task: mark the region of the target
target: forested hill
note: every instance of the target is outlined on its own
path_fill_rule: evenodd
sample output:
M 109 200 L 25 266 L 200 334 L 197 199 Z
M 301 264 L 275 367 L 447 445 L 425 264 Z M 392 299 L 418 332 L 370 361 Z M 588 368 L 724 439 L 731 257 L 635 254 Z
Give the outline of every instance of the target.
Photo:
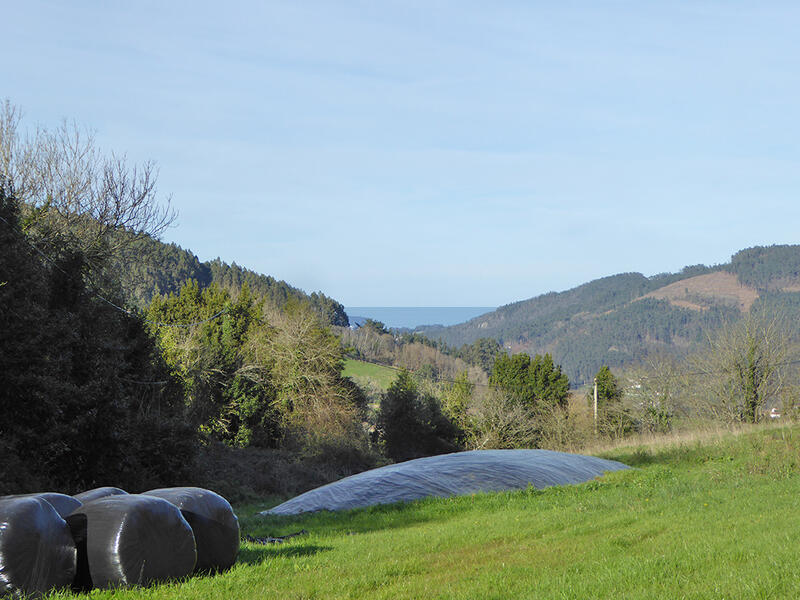
M 306 301 L 330 324 L 344 326 L 349 324 L 344 308 L 340 303 L 320 293 L 307 294 L 285 282 L 240 266 L 235 263 L 228 264 L 218 258 L 211 261 L 201 262 L 197 256 L 175 244 L 167 244 L 147 236 L 132 243 L 125 251 L 125 256 L 114 265 L 120 275 L 125 295 L 141 308 L 145 307 L 155 295 L 177 293 L 185 282 L 193 278 L 202 288 L 214 283 L 224 287 L 238 289 L 246 282 L 254 294 L 265 299 L 269 304 L 281 308 L 291 300 Z
M 654 353 L 682 353 L 705 339 L 706 335 L 725 322 L 739 319 L 743 313 L 767 306 L 800 315 L 800 244 L 750 248 L 736 253 L 728 263 L 711 267 L 700 265 L 686 267 L 678 273 L 668 273 L 647 277 L 639 273 L 625 273 L 602 278 L 563 292 L 553 292 L 504 306 L 462 324 L 448 327 L 432 326 L 418 329 L 428 337 L 458 347 L 483 338 L 498 339 L 508 350 L 535 353 L 550 352 L 563 367 L 574 386 L 584 383 L 604 364 L 614 367 L 634 363 Z

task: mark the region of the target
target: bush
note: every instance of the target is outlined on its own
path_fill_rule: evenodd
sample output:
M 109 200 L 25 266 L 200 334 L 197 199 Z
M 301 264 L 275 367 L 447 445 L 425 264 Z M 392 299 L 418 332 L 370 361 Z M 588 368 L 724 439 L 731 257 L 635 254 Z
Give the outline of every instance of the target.
M 378 430 L 386 455 L 393 460 L 398 461 L 454 451 L 458 449 L 455 441 L 459 435 L 458 429 L 443 413 L 438 399 L 428 394 L 420 394 L 412 377 L 408 371 L 402 369 L 383 397 L 378 416 Z

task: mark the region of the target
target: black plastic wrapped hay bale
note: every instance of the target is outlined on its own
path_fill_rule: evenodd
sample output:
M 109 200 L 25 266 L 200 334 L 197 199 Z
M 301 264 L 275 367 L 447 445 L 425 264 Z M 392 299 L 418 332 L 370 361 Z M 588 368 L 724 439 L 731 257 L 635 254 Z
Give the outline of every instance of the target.
M 116 495 L 101 498 L 85 504 L 67 518 L 78 548 L 79 558 L 75 587 L 82 589 L 133 586 L 147 586 L 155 582 L 181 578 L 192 573 L 196 562 L 196 547 L 192 529 L 176 507 L 165 500 L 145 495 Z
M 72 584 L 76 571 L 76 547 L 67 524 L 50 503 L 36 496 L 0 498 L 0 597 L 19 597 L 43 594 L 52 589 L 67 587 Z
M 196 571 L 212 571 L 228 569 L 235 563 L 240 544 L 240 532 L 238 520 L 231 506 L 226 499 L 210 490 L 193 487 L 177 487 L 152 490 L 143 494 L 162 498 L 170 502 L 180 509 L 183 515 L 192 527 L 196 539 L 198 557 Z
M 116 487 L 102 487 L 82 492 L 73 496 L 73 497 L 83 503 L 87 503 L 102 498 L 110 496 L 128 494 L 123 490 Z
M 50 503 L 59 515 L 63 518 L 70 514 L 75 510 L 81 506 L 82 502 L 74 497 L 60 493 L 54 492 L 43 492 L 41 493 L 36 493 L 2 497 L 5 498 L 28 498 L 32 497 L 42 499 Z

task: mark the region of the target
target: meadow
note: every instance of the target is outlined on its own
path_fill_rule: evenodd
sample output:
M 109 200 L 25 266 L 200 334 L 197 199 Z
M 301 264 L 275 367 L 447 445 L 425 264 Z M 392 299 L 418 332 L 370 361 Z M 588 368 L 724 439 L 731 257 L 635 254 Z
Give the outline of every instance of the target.
M 298 598 L 798 598 L 800 592 L 800 427 L 759 428 L 742 434 L 720 433 L 700 439 L 621 447 L 600 454 L 635 467 L 581 485 L 420 501 L 353 511 L 278 518 L 258 516 L 268 503 L 238 507 L 243 533 L 254 536 L 283 535 L 303 530 L 309 532 L 277 545 L 243 544 L 238 562 L 230 572 L 142 589 L 91 592 L 91 598 Z M 80 598 L 62 591 L 55 598 Z
M 352 359 L 346 359 L 342 375 L 351 378 L 362 387 L 373 388 L 384 391 L 388 388 L 392 381 L 397 377 L 398 369 L 388 367 L 368 362 Z

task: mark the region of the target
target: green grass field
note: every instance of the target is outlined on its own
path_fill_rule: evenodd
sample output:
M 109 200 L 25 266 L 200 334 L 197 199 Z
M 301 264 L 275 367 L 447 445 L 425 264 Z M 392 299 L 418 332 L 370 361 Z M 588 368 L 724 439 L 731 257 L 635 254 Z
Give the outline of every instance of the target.
M 398 370 L 362 361 L 347 358 L 343 372 L 344 376 L 354 378 L 352 379 L 358 383 L 366 381 L 372 382 L 374 387 L 385 391 L 397 376 Z
M 656 447 L 630 447 L 607 452 L 603 455 L 636 467 L 582 485 L 422 501 L 335 514 L 323 513 L 302 517 L 264 518 L 254 514 L 267 506 L 239 507 L 244 534 L 280 535 L 306 528 L 308 534 L 274 546 L 243 544 L 238 564 L 228 573 L 148 589 L 93 593 L 91 598 L 499 598 L 669 598 L 800 598 L 800 428 L 785 427 Z

